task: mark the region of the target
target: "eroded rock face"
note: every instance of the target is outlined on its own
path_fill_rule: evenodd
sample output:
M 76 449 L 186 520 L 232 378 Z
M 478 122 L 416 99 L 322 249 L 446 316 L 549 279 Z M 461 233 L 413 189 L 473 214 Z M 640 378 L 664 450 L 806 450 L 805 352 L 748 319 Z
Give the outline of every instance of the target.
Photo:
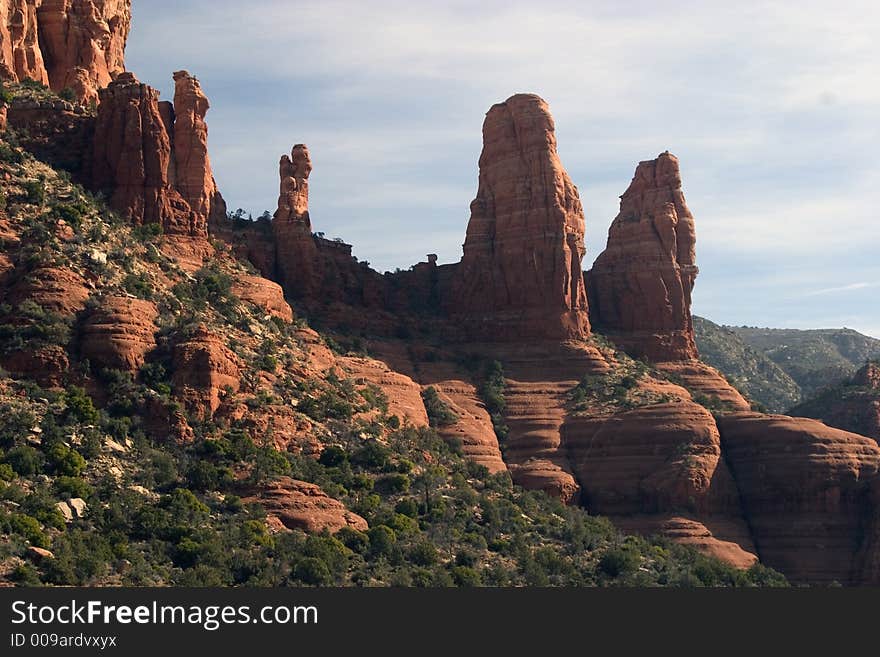
M 78 100 L 88 103 L 98 100 L 98 91 L 109 84 L 114 77 L 125 70 L 124 53 L 131 22 L 131 0 L 0 0 L 0 76 L 11 81 L 35 80 L 47 85 L 57 92 L 68 89 L 73 91 Z
M 877 507 L 872 505 L 871 491 L 880 469 L 880 448 L 873 439 L 831 428 L 815 420 L 748 413 L 721 416 L 718 421 L 725 456 L 738 485 L 745 514 L 763 563 L 779 570 L 795 581 L 853 584 L 862 582 L 860 564 L 876 558 L 876 554 L 865 554 L 866 542 L 862 538 L 877 515 Z
M 228 349 L 220 337 L 212 333 L 205 326 L 200 326 L 191 337 L 175 345 L 173 352 L 173 369 L 172 384 L 175 396 L 180 399 L 193 411 L 203 417 L 210 417 L 219 407 L 228 390 L 236 393 L 240 387 L 240 366 L 237 356 Z
M 145 361 L 146 356 L 156 345 L 155 334 L 157 330 L 155 323 L 159 311 L 153 302 L 125 297 L 108 297 L 87 317 L 82 328 L 80 347 L 81 355 L 89 360 L 93 366 L 137 373 Z
M 49 85 L 49 79 L 39 41 L 39 33 L 37 15 L 40 0 L 0 0 L 0 77 L 10 81 L 34 80 Z
M 289 304 L 285 301 L 282 288 L 277 283 L 259 276 L 244 275 L 237 278 L 233 284 L 233 294 L 242 301 L 262 309 L 269 315 L 289 322 L 293 320 L 293 312 Z
M 94 187 L 106 193 L 113 208 L 134 225 L 159 223 L 168 233 L 189 232 L 194 226 L 193 213 L 182 197 L 171 188 L 168 177 L 171 154 L 171 143 L 159 109 L 159 92 L 147 85 L 141 84 L 132 73 L 124 73 L 102 91 L 95 132 L 92 182 Z
M 449 312 L 465 323 L 471 336 L 478 339 L 507 340 L 526 338 L 579 338 L 589 334 L 587 303 L 581 265 L 584 252 L 584 216 L 578 192 L 562 166 L 557 153 L 554 121 L 545 102 L 536 95 L 518 94 L 490 108 L 483 126 L 483 149 L 480 159 L 479 189 L 472 204 L 463 257 L 457 268 L 450 295 L 446 301 Z
M 57 92 L 67 88 L 73 90 L 78 99 L 87 103 L 98 100 L 98 90 L 104 88 L 119 74 L 125 70 L 124 54 L 131 23 L 131 0 L 42 0 L 38 15 L 40 41 L 51 87 Z
M 629 187 L 621 198 L 620 212 L 610 227 L 607 248 L 597 259 L 587 277 L 592 322 L 633 355 L 656 361 L 688 360 L 697 358 L 691 314 L 691 294 L 698 271 L 696 266 L 694 220 L 685 202 L 677 158 L 666 151 L 654 160 L 641 162 Z
M 106 193 L 113 208 L 135 225 L 158 223 L 171 238 L 185 238 L 207 244 L 209 218 L 212 212 L 225 212 L 225 206 L 214 182 L 207 151 L 207 128 L 203 118 L 208 106 L 197 81 L 184 71 L 175 75 L 177 86 L 176 98 L 182 107 L 179 115 L 173 105 L 159 102 L 159 93 L 147 85 L 139 83 L 132 73 L 123 73 L 100 93 L 101 98 L 95 130 L 91 186 Z
M 575 469 L 583 486 L 586 505 L 596 513 L 614 515 L 656 513 L 680 509 L 695 513 L 738 513 L 736 489 L 721 455 L 721 443 L 714 419 L 706 409 L 692 402 L 682 401 L 636 409 L 607 419 L 587 442 L 589 446 Z
M 330 497 L 317 485 L 296 480 L 286 477 L 282 477 L 252 492 L 252 495 L 243 499 L 246 504 L 255 503 L 265 508 L 270 526 L 277 530 L 301 530 L 311 533 L 319 533 L 325 530 L 335 533 L 346 527 L 365 532 L 368 528 L 368 522 L 360 516 L 346 509 L 342 503 Z

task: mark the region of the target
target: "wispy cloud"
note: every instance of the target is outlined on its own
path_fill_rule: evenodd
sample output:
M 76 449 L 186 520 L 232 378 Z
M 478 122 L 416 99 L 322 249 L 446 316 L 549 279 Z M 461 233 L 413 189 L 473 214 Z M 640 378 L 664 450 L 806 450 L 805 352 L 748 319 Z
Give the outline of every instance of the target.
M 857 282 L 850 284 L 834 287 L 825 288 L 804 293 L 802 296 L 807 297 L 818 296 L 850 292 L 872 288 L 880 287 L 880 282 Z

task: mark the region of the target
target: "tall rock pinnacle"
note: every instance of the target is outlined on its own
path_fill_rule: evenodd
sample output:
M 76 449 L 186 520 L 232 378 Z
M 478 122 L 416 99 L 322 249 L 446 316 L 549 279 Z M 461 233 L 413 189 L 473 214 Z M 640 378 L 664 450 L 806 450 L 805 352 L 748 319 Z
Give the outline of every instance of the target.
M 698 271 L 695 262 L 695 235 L 694 220 L 685 202 L 677 158 L 666 151 L 654 160 L 640 162 L 629 187 L 621 198 L 620 211 L 610 227 L 606 249 L 597 259 L 587 276 L 592 323 L 635 355 L 658 361 L 687 360 L 697 358 L 691 314 L 691 294 Z
M 169 130 L 172 137 L 173 167 L 171 182 L 194 212 L 200 225 L 207 223 L 212 214 L 218 214 L 225 218 L 226 207 L 215 182 L 208 152 L 208 128 L 205 118 L 210 104 L 197 79 L 185 71 L 174 72 L 175 90 L 173 109 L 173 129 Z
M 317 248 L 314 242 L 308 208 L 309 196 L 308 179 L 313 167 L 307 146 L 298 143 L 293 148 L 290 156 L 283 155 L 280 161 L 280 192 L 277 211 L 274 216 L 272 224 L 276 242 L 277 260 L 281 281 L 288 293 L 297 296 L 308 296 L 314 289 Z
M 455 272 L 451 297 L 445 302 L 451 315 L 458 317 L 472 338 L 497 340 L 582 338 L 590 333 L 588 307 L 581 265 L 584 254 L 584 214 L 577 190 L 561 164 L 556 148 L 555 125 L 547 104 L 537 95 L 519 94 L 490 108 L 483 126 L 483 140 L 477 197 L 473 202 L 462 259 Z

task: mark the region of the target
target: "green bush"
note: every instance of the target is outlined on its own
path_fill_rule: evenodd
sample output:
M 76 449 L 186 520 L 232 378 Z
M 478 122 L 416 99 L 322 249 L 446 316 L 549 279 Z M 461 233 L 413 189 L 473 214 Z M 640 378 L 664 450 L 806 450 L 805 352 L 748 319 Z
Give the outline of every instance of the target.
M 87 424 L 97 424 L 100 419 L 100 414 L 94 405 L 93 401 L 84 388 L 75 386 L 71 386 L 66 390 L 65 397 L 65 402 L 67 410 L 67 417 L 72 420 Z
M 7 534 L 12 533 L 22 536 L 33 546 L 45 548 L 49 546 L 49 541 L 38 520 L 28 515 L 16 513 L 9 515 L 0 515 L 0 528 L 4 528 L 2 532 Z
M 143 274 L 128 273 L 124 278 L 122 282 L 122 286 L 126 292 L 140 299 L 151 300 L 154 294 L 152 284 L 148 278 Z
M 63 443 L 58 442 L 51 445 L 46 451 L 47 462 L 51 471 L 56 474 L 69 477 L 77 477 L 81 475 L 85 469 L 86 465 L 86 461 L 80 454 Z
M 614 547 L 607 550 L 601 557 L 598 565 L 601 572 L 612 578 L 628 575 L 636 571 L 640 563 L 640 558 L 638 553 L 631 549 L 619 547 Z
M 422 391 L 422 397 L 429 420 L 430 426 L 435 427 L 439 427 L 448 426 L 454 424 L 458 421 L 458 417 L 439 396 L 438 392 L 433 386 L 429 386 Z
M 41 181 L 29 181 L 24 183 L 25 195 L 26 202 L 36 205 L 42 205 L 45 201 L 45 184 Z
M 332 577 L 329 569 L 325 563 L 317 558 L 311 557 L 307 557 L 298 561 L 294 569 L 294 577 L 298 580 L 306 584 L 318 586 L 332 584 Z
M 390 555 L 397 541 L 396 533 L 391 528 L 384 525 L 380 525 L 370 529 L 368 532 L 370 543 L 370 554 L 375 557 Z
M 13 448 L 8 451 L 5 458 L 5 462 L 20 476 L 27 477 L 42 473 L 45 460 L 43 454 L 34 448 L 26 445 L 22 445 Z

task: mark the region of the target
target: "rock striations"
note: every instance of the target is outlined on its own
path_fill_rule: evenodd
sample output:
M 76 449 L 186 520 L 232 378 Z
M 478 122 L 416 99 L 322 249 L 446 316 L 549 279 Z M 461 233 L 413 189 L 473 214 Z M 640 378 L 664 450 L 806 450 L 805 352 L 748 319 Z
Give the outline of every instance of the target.
M 455 273 L 450 297 L 445 301 L 450 313 L 465 323 L 469 335 L 476 339 L 509 340 L 540 338 L 556 339 L 581 338 L 589 334 L 588 304 L 580 265 L 584 254 L 584 217 L 578 191 L 563 168 L 556 150 L 555 126 L 547 104 L 536 95 L 518 94 L 490 108 L 483 126 L 483 149 L 480 159 L 479 188 L 472 205 L 462 259 Z
M 620 211 L 610 227 L 606 249 L 597 259 L 588 275 L 591 311 L 594 324 L 633 354 L 655 361 L 669 361 L 693 359 L 697 357 L 690 307 L 691 294 L 698 271 L 695 260 L 695 235 L 694 220 L 685 202 L 677 158 L 666 151 L 654 160 L 641 162 L 629 187 L 621 198 Z
M 50 86 L 55 92 L 70 89 L 81 102 L 90 103 L 98 101 L 98 92 L 125 70 L 124 53 L 131 23 L 131 0 L 0 0 L 0 76 L 11 81 L 34 80 Z

